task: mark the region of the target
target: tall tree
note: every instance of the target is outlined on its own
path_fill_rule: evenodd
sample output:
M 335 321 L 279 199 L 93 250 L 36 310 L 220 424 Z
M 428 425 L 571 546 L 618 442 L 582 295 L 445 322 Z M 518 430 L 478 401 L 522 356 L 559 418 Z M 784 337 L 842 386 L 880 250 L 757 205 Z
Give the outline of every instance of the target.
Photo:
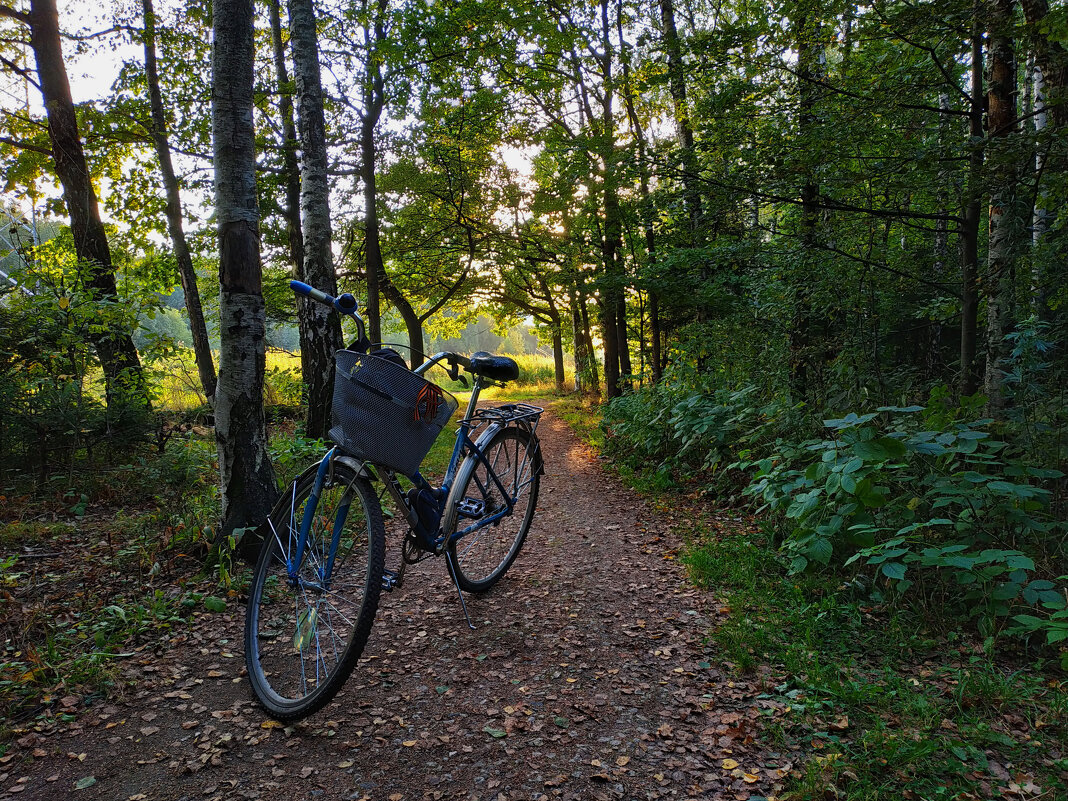
M 215 398 L 216 374 L 192 258 L 185 234 L 179 186 L 172 162 L 167 130 L 166 116 L 159 84 L 156 49 L 156 17 L 152 0 L 142 0 L 143 16 L 143 43 L 145 59 L 145 74 L 149 93 L 151 116 L 151 134 L 159 163 L 166 195 L 166 217 L 185 298 L 193 342 L 195 359 L 202 388 L 209 403 Z
M 221 354 L 215 418 L 222 496 L 222 535 L 228 536 L 238 529 L 259 524 L 269 512 L 276 494 L 274 472 L 267 451 L 267 435 L 263 404 L 266 328 L 259 246 L 259 212 L 257 207 L 253 115 L 253 0 L 215 0 L 213 10 L 212 86 L 216 200 L 219 254 Z
M 1014 214 L 1017 166 L 1011 140 L 1017 124 L 1016 91 L 1017 70 L 1012 29 L 1015 0 L 995 0 L 989 6 L 990 34 L 990 77 L 987 107 L 988 148 L 992 171 L 988 220 L 989 232 L 987 272 L 984 281 L 987 315 L 987 333 L 984 389 L 990 409 L 996 413 L 1003 406 L 1002 379 L 1005 355 L 1005 336 L 1011 324 L 1012 314 L 1013 271 L 1020 227 Z
M 87 274 L 85 285 L 98 301 L 114 308 L 117 303 L 117 289 L 110 247 L 100 215 L 98 202 L 85 154 L 62 51 L 58 12 L 55 0 L 31 0 L 29 14 L 0 4 L 0 15 L 28 25 L 40 89 L 46 110 L 51 151 L 69 215 L 76 253 Z M 106 382 L 106 394 L 109 406 L 114 402 L 149 405 L 141 363 L 128 328 L 117 315 L 105 325 L 93 327 L 91 337 L 101 363 Z
M 312 0 L 289 0 L 290 38 L 297 89 L 298 128 L 301 152 L 300 202 L 304 257 L 303 280 L 333 296 L 337 294 L 337 280 L 333 262 L 328 173 L 328 159 L 316 20 Z M 334 380 L 333 355 L 343 344 L 338 314 L 309 299 L 302 298 L 298 301 L 304 305 L 300 319 L 305 332 L 302 338 L 302 365 L 308 405 L 306 429 L 309 436 L 325 438 L 331 425 L 330 413 Z

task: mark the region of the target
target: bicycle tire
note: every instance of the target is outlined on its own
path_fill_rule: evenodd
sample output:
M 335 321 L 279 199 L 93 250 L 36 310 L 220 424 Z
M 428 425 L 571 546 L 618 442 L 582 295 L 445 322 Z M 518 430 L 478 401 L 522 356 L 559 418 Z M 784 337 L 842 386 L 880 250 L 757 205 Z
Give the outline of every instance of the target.
M 524 543 L 535 512 L 542 469 L 542 459 L 537 438 L 524 427 L 506 427 L 493 434 L 483 452 L 505 488 L 516 500 L 512 513 L 449 544 L 449 568 L 461 590 L 473 593 L 483 593 L 492 588 L 514 563 Z M 477 522 L 478 517 L 461 516 L 457 505 L 466 501 L 470 509 L 479 509 L 479 517 L 486 517 L 499 512 L 504 505 L 500 490 L 490 479 L 486 465 L 475 456 L 469 456 L 458 471 L 456 487 L 462 488 L 454 497 L 447 529 L 450 535 L 467 519 Z
M 350 675 L 368 640 L 381 594 L 384 565 L 384 528 L 379 500 L 368 482 L 347 465 L 335 463 L 331 476 L 323 487 L 309 533 L 304 557 L 294 580 L 290 580 L 283 555 L 295 552 L 304 511 L 315 480 L 314 469 L 299 477 L 271 514 L 272 531 L 268 531 L 252 579 L 246 613 L 245 638 L 246 664 L 254 695 L 267 712 L 278 721 L 293 721 L 312 715 L 331 700 Z M 325 577 L 334 523 L 340 519 L 342 527 L 330 574 Z M 338 515 L 344 503 L 350 504 L 343 518 Z

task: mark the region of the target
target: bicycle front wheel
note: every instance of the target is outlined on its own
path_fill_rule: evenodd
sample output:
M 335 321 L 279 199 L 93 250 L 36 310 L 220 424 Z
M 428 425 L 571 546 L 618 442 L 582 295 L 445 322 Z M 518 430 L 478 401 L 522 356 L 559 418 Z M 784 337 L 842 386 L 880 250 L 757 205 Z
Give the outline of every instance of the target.
M 256 697 L 271 716 L 282 721 L 294 721 L 314 713 L 331 700 L 351 673 L 369 637 L 381 592 L 384 562 L 383 521 L 378 499 L 367 481 L 346 465 L 337 462 L 314 507 L 303 557 L 297 556 L 301 526 L 312 505 L 309 501 L 316 471 L 310 471 L 295 482 L 273 512 L 252 581 L 246 614 L 245 651 L 248 674 Z
M 450 534 L 499 517 L 449 543 L 450 567 L 460 588 L 467 592 L 482 593 L 493 587 L 515 561 L 523 545 L 535 512 L 541 473 L 541 456 L 537 438 L 524 428 L 510 427 L 497 431 L 483 451 L 489 466 L 475 456 L 468 456 L 457 476 L 457 486 L 461 488 L 447 528 Z M 511 513 L 502 515 L 508 505 L 502 493 L 502 486 L 513 505 Z

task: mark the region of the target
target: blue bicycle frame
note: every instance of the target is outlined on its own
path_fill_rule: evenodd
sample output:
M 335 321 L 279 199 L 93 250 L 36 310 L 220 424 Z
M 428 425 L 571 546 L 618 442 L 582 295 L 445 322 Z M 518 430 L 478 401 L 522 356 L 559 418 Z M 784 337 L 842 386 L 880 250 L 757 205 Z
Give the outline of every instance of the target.
M 482 389 L 495 384 L 475 375 L 468 405 L 460 421 L 452 454 L 441 487 L 435 489 L 418 471 L 409 478 L 417 488 L 435 491 L 450 504 L 459 504 L 459 500 L 449 497 L 459 468 L 466 457 L 475 456 L 487 469 L 487 475 L 494 483 L 506 507 L 487 517 L 481 518 L 467 527 L 448 534 L 443 532 L 440 521 L 449 517 L 449 508 L 444 509 L 431 545 L 435 554 L 440 555 L 454 542 L 511 514 L 517 500 L 504 486 L 479 444 L 487 441 L 511 419 L 519 419 L 542 411 L 536 407 L 510 407 L 521 410 L 518 414 L 492 422 L 476 442 L 471 435 L 477 402 Z M 369 476 L 366 467 L 351 457 L 340 456 L 337 448 L 332 448 L 319 463 L 313 485 L 305 505 L 296 549 L 286 559 L 288 581 L 294 586 L 300 581 L 298 572 L 304 558 L 310 529 L 322 490 L 336 457 L 356 462 L 358 475 Z M 364 337 L 364 323 L 357 312 L 355 299 L 349 294 L 336 299 L 301 282 L 291 281 L 294 290 L 356 319 L 360 337 Z M 326 563 L 316 570 L 321 589 L 329 589 L 334 559 L 350 504 L 347 495 L 336 514 Z M 419 523 L 418 512 L 409 505 L 393 471 L 384 470 L 382 479 L 413 531 Z M 464 358 L 448 352 L 440 352 L 412 371 L 421 375 L 435 365 L 447 360 L 453 365 L 451 373 L 455 378 L 458 361 Z M 290 532 L 294 524 L 295 501 L 291 506 Z M 536 466 L 525 462 L 522 469 L 534 470 Z

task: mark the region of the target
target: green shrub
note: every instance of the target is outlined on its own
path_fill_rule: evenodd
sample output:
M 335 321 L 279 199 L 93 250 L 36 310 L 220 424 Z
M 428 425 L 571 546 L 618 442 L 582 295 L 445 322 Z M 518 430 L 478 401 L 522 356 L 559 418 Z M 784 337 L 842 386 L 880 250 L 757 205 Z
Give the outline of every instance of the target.
M 737 462 L 738 468 L 756 471 L 746 493 L 760 500 L 762 508 L 781 514 L 787 526 L 783 546 L 796 573 L 812 563 L 862 566 L 877 592 L 883 585 L 904 593 L 918 581 L 945 580 L 958 589 L 948 598 L 964 604 L 983 630 L 990 631 L 994 621 L 1023 603 L 1062 611 L 1066 601 L 1050 581 L 1035 577 L 1037 556 L 1065 530 L 1065 524 L 1049 516 L 1050 491 L 1042 482 L 1062 478 L 1060 471 L 1030 466 L 988 430 L 991 420 L 962 421 L 937 402 L 931 407 L 882 407 L 873 412 L 823 421 L 830 436 L 796 443 L 780 441 L 762 460 Z

